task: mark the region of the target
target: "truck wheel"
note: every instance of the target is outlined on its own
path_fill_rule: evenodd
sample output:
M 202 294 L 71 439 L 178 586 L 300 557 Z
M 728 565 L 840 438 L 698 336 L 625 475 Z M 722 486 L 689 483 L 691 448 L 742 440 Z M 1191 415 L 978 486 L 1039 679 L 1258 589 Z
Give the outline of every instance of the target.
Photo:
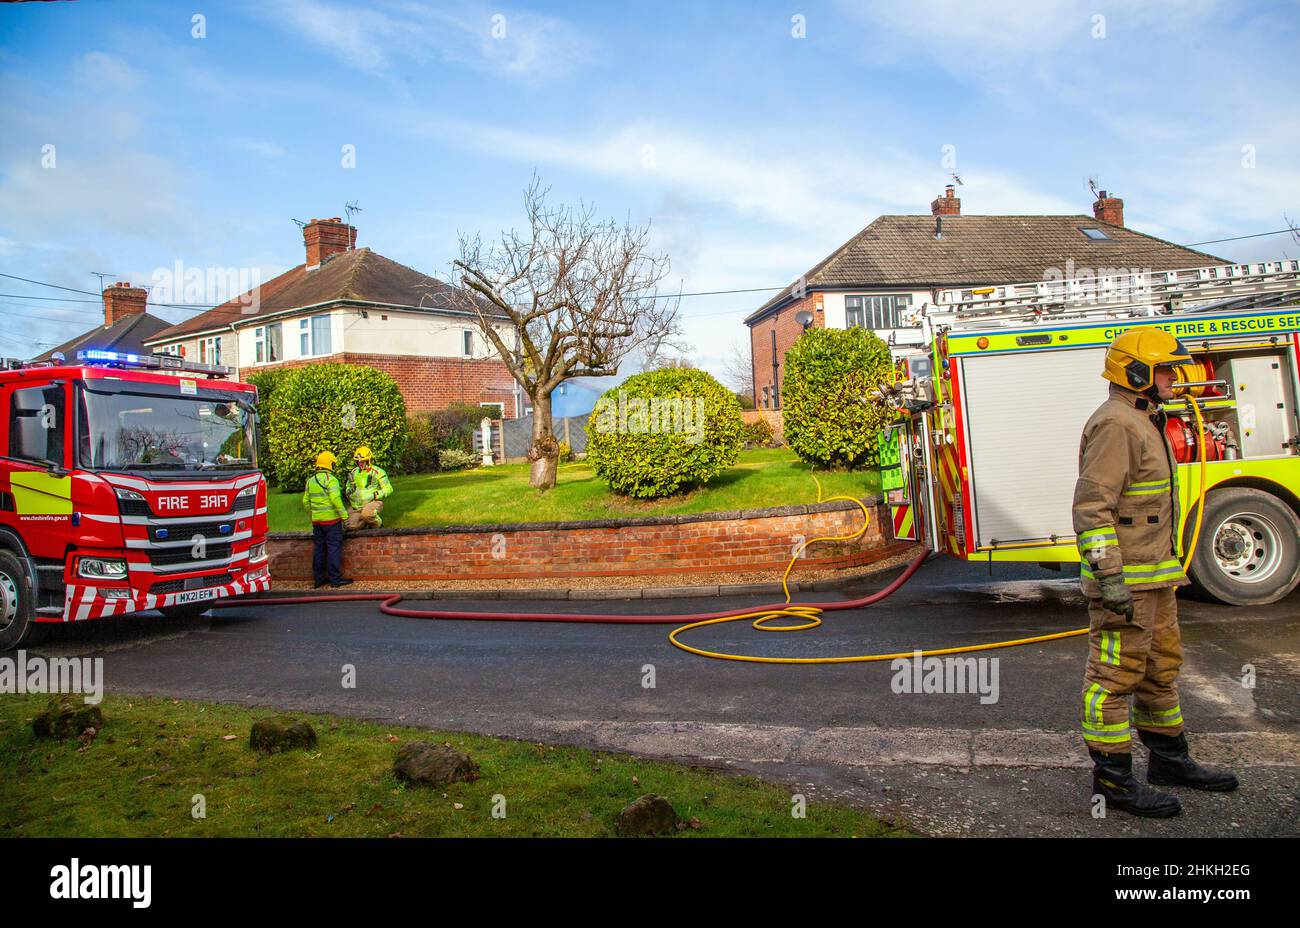
M 9 550 L 0 549 L 0 650 L 11 650 L 23 646 L 36 644 L 45 637 L 48 629 L 36 621 L 33 598 L 21 560 Z
M 1198 591 L 1228 605 L 1262 605 L 1278 601 L 1295 589 L 1300 580 L 1300 520 L 1287 504 L 1269 493 L 1247 488 L 1228 488 L 1208 492 L 1200 537 L 1190 570 L 1191 579 Z M 1191 523 L 1189 519 L 1188 543 Z
M 187 620 L 197 618 L 209 611 L 212 603 L 196 603 L 190 604 L 161 607 L 159 611 L 167 618 L 173 620 Z

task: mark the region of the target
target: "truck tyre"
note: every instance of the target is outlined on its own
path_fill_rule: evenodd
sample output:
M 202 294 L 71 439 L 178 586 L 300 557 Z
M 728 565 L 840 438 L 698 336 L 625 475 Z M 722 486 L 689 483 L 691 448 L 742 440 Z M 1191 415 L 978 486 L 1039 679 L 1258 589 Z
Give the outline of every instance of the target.
M 38 643 L 43 640 L 48 630 L 43 624 L 36 622 L 33 594 L 21 561 L 11 550 L 0 549 L 0 651 L 9 650 Z
M 1231 605 L 1262 605 L 1276 602 L 1289 594 L 1300 582 L 1300 519 L 1284 501 L 1264 491 L 1238 487 L 1210 491 L 1207 495 L 1201 534 L 1189 573 L 1196 591 L 1220 602 Z M 1188 521 L 1186 543 L 1190 543 L 1195 512 Z
M 161 607 L 159 611 L 168 619 L 175 620 L 188 620 L 197 618 L 210 610 L 213 605 L 209 602 L 169 606 Z

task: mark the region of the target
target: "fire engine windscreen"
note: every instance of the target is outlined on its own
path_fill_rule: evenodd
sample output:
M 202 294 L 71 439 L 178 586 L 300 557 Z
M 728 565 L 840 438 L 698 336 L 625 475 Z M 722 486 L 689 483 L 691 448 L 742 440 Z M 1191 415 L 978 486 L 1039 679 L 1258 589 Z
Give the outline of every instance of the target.
M 126 392 L 101 392 L 89 388 L 82 391 L 79 443 L 81 466 L 96 469 L 144 469 L 165 470 L 254 469 L 256 465 L 255 415 L 250 408 L 238 402 L 200 396 L 164 396 Z

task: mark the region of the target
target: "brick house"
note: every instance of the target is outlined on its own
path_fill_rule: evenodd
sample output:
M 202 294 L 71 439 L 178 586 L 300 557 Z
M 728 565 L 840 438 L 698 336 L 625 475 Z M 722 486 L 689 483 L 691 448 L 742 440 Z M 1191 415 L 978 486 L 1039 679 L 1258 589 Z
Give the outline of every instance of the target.
M 1103 191 L 1093 205 L 1093 215 L 961 215 L 961 202 L 951 185 L 931 205 L 931 215 L 884 215 L 876 220 L 745 319 L 750 335 L 756 408 L 780 410 L 785 354 L 805 328 L 797 317 L 806 312 L 809 327 L 868 327 L 893 345 L 919 345 L 920 329 L 906 324 L 901 315 L 936 301 L 939 289 L 1109 274 L 1113 271 L 1154 271 L 1230 262 L 1209 254 L 1184 247 L 1124 227 L 1122 200 Z
M 497 405 L 506 419 L 519 415 L 518 391 L 511 374 L 479 329 L 474 314 L 452 308 L 449 285 L 389 259 L 365 247 L 355 248 L 357 229 L 338 218 L 314 219 L 303 228 L 306 261 L 250 291 L 145 339 L 150 351 L 185 355 L 192 360 L 233 366 L 241 379 L 256 371 L 326 361 L 369 365 L 393 375 L 410 411 L 442 409 L 454 403 Z M 513 333 L 505 324 L 499 329 L 509 342 Z
M 68 362 L 75 362 L 77 351 L 93 349 L 112 350 L 142 354 L 151 353 L 144 343 L 150 338 L 171 327 L 172 323 L 147 313 L 147 289 L 131 286 L 130 282 L 117 282 L 102 291 L 104 323 L 34 357 L 31 361 L 49 361 L 55 353 L 61 353 Z

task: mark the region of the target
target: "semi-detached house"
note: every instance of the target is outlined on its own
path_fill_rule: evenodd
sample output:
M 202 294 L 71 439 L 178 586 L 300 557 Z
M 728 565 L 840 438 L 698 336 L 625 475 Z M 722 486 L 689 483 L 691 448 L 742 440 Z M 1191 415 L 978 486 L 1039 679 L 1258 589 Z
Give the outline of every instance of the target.
M 149 337 L 144 341 L 151 351 L 182 355 L 192 360 L 231 366 L 242 380 L 255 371 L 325 361 L 368 365 L 389 373 L 397 383 L 410 411 L 440 409 L 456 403 L 498 406 L 506 419 L 520 415 L 518 390 L 504 363 L 479 329 L 475 314 L 454 308 L 451 286 L 356 244 L 357 229 L 338 218 L 314 219 L 302 228 L 306 261 L 248 292 Z M 499 329 L 508 345 L 514 333 L 504 323 Z
M 744 320 L 750 331 L 755 406 L 780 410 L 785 354 L 806 327 L 867 327 L 894 345 L 918 344 L 921 330 L 904 322 L 907 312 L 937 302 L 938 290 L 1119 273 L 1167 270 L 1230 262 L 1124 227 L 1123 201 L 1102 191 L 1093 205 L 1093 215 L 961 215 L 961 202 L 951 185 L 931 203 L 931 215 L 882 215 Z

